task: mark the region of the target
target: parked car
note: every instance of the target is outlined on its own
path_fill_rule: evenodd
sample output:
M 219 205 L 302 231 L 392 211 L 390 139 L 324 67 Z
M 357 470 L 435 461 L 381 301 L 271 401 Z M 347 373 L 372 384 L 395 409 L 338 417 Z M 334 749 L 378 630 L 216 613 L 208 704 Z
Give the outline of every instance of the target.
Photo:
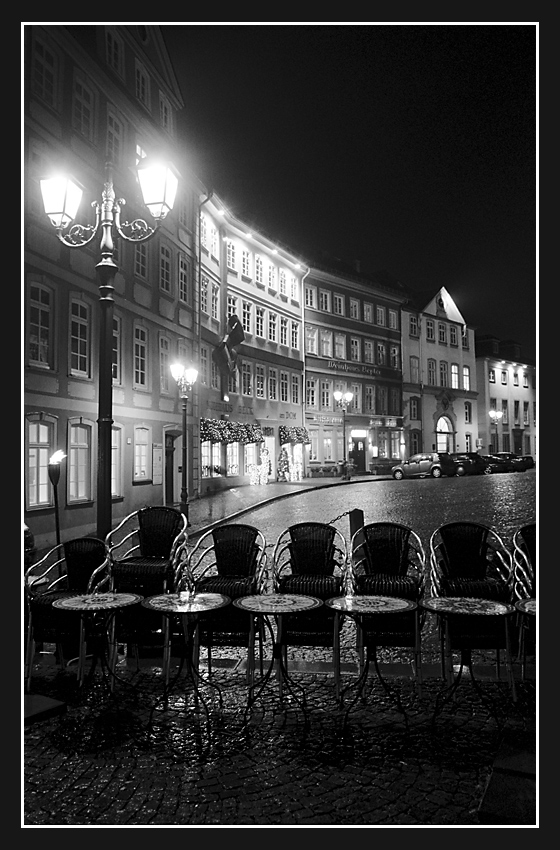
M 424 477 L 429 477 L 438 478 L 443 475 L 453 477 L 456 473 L 456 469 L 454 461 L 449 453 L 419 453 L 412 456 L 408 459 L 392 467 L 391 472 L 393 478 L 399 480 L 403 478 Z
M 525 470 L 530 467 L 526 457 L 519 456 L 513 453 L 505 452 L 497 452 L 496 456 L 510 461 L 512 463 L 514 471 L 527 471 Z
M 487 474 L 513 472 L 514 468 L 513 464 L 509 459 L 500 457 L 497 455 L 487 455 L 483 457 L 487 465 L 485 472 Z
M 486 471 L 487 464 L 482 456 L 475 452 L 466 452 L 462 453 L 450 453 L 455 465 L 457 476 L 476 474 L 484 474 Z
M 534 469 L 535 467 L 535 462 L 534 458 L 530 455 L 524 455 L 526 456 L 521 456 L 521 459 L 525 462 L 526 466 L 526 469 Z

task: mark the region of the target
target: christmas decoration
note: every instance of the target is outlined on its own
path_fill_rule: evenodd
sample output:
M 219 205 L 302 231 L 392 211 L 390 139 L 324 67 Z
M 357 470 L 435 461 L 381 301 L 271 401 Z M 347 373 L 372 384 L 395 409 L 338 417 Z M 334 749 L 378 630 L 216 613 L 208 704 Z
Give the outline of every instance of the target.
M 278 458 L 277 471 L 277 480 L 280 481 L 284 480 L 289 482 L 290 478 L 290 464 L 288 454 L 285 448 L 282 447 Z
M 279 434 L 279 440 L 281 445 L 288 443 L 296 444 L 297 443 L 306 443 L 310 442 L 307 429 L 303 427 L 280 425 L 278 430 Z

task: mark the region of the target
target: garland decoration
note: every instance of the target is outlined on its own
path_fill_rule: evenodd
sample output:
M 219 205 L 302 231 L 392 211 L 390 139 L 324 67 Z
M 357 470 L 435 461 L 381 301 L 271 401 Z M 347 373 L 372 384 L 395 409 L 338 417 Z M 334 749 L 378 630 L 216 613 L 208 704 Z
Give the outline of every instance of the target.
M 309 443 L 310 441 L 308 430 L 304 427 L 279 425 L 279 440 L 281 445 L 288 443 L 296 444 L 297 443 Z
M 200 418 L 200 438 L 201 442 L 209 441 L 213 443 L 256 443 L 265 442 L 260 425 L 248 424 L 228 420 Z

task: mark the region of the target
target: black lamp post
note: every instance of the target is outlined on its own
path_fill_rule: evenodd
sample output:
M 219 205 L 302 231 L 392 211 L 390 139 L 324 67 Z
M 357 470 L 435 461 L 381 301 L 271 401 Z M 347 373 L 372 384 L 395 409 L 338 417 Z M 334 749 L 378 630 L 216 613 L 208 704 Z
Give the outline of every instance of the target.
M 338 405 L 342 408 L 343 416 L 343 452 L 344 472 L 346 475 L 346 412 L 353 398 L 353 393 L 349 391 L 343 393 L 340 391 L 335 391 L 333 395 Z
M 496 444 L 495 451 L 498 452 L 499 450 L 499 442 L 498 423 L 501 419 L 504 414 L 500 411 L 494 410 L 490 410 L 488 415 L 495 426 Z
M 189 393 L 197 379 L 198 372 L 194 367 L 186 368 L 181 364 L 173 364 L 170 368 L 173 377 L 179 387 L 182 404 L 182 455 L 181 478 L 180 511 L 186 516 L 188 526 L 190 525 L 188 515 L 187 441 L 188 437 L 187 426 L 187 402 L 189 397 Z
M 178 175 L 170 166 L 150 162 L 145 158 L 136 169 L 145 204 L 156 221 L 155 227 L 151 227 L 142 219 L 120 223 L 121 207 L 126 203 L 124 199 L 116 199 L 113 184 L 113 170 L 110 162 L 105 165 L 105 179 L 101 205 L 96 201 L 92 204 L 96 214 L 95 225 L 72 224 L 81 201 L 83 189 L 69 177 L 53 177 L 40 181 L 45 211 L 56 230 L 59 240 L 69 248 L 81 248 L 92 241 L 101 228 L 101 259 L 96 267 L 99 281 L 100 321 L 98 389 L 97 522 L 97 536 L 103 540 L 112 527 L 111 461 L 112 403 L 112 375 L 114 280 L 118 267 L 114 261 L 114 227 L 119 236 L 127 242 L 145 242 L 156 233 L 160 223 L 172 209 L 178 185 Z
M 58 485 L 60 477 L 60 465 L 62 461 L 66 456 L 62 451 L 58 450 L 49 458 L 48 471 L 49 479 L 53 488 L 55 515 L 56 545 L 60 545 L 60 531 L 59 514 L 58 491 Z

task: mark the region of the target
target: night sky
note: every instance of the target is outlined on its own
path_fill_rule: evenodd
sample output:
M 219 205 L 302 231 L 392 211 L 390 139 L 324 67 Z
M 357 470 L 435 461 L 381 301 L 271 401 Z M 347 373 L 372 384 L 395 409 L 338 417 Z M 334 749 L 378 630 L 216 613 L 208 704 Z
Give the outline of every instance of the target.
M 520 342 L 525 359 L 535 358 L 537 313 L 537 251 L 536 183 L 537 165 L 537 24 L 439 24 L 435 23 L 249 24 L 163 24 L 162 28 L 185 103 L 179 126 L 194 171 L 241 220 L 299 254 L 303 261 L 338 259 L 351 264 L 358 259 L 362 272 L 384 271 L 415 291 L 434 293 L 443 285 L 449 290 L 468 324 L 481 332 Z

